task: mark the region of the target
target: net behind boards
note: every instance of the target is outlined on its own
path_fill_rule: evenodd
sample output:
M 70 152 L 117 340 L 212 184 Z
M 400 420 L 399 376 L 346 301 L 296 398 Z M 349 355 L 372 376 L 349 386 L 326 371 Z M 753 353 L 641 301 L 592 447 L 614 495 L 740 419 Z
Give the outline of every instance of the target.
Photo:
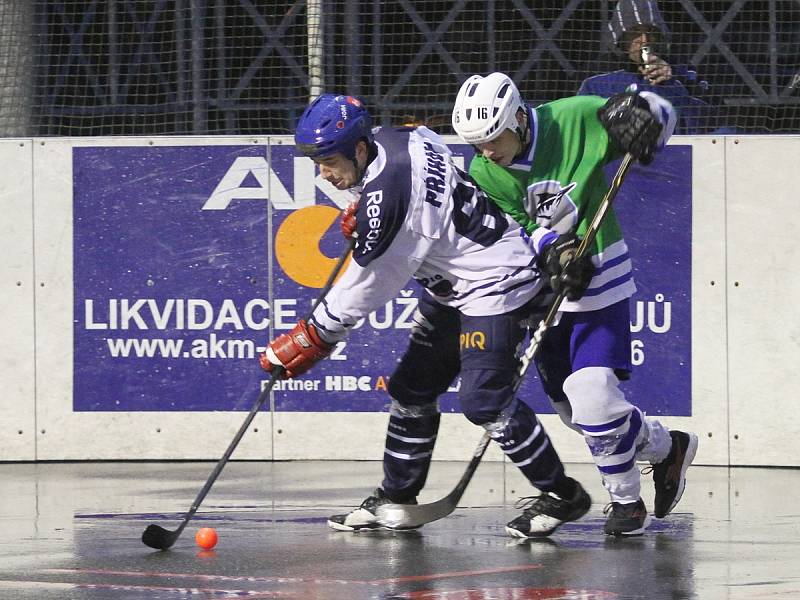
M 0 3 L 0 135 L 95 135 L 242 134 L 289 133 L 309 98 L 327 90 L 361 95 L 381 123 L 425 122 L 444 133 L 451 133 L 448 116 L 459 85 L 468 75 L 501 70 L 514 77 L 527 101 L 540 103 L 575 94 L 586 77 L 631 68 L 624 54 L 614 45 L 607 23 L 618 3 L 607 0 L 452 0 L 397 0 L 390 2 L 342 0 L 12 0 Z M 655 48 L 673 67 L 674 78 L 696 99 L 703 132 L 732 133 L 800 132 L 800 2 L 789 0 L 663 0 L 657 4 L 669 33 Z

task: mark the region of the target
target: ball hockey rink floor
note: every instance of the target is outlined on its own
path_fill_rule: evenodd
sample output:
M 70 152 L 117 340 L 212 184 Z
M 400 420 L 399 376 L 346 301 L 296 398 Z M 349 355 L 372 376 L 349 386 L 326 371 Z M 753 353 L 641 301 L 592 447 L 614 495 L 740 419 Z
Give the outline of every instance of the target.
M 140 543 L 141 532 L 152 522 L 174 531 L 215 463 L 80 463 L 0 464 L 2 537 L 0 544 L 0 599 L 99 599 L 266 598 L 312 600 L 473 600 L 744 599 L 787 600 L 800 598 L 800 469 L 692 467 L 684 499 L 667 519 L 655 520 L 644 537 L 622 539 L 603 536 L 605 495 L 593 465 L 568 464 L 568 472 L 583 482 L 594 498 L 591 512 L 579 522 L 567 524 L 547 540 L 519 541 L 505 535 L 503 524 L 517 514 L 513 502 L 530 491 L 516 487 L 505 463 L 482 463 L 460 506 L 451 516 L 412 532 L 339 533 L 328 529 L 325 516 L 356 506 L 381 479 L 380 462 L 235 462 L 228 464 L 196 516 L 170 551 L 155 551 Z M 436 500 L 453 488 L 466 463 L 435 462 L 421 502 Z M 202 526 L 215 527 L 220 537 L 216 549 L 202 552 L 194 543 L 194 533 Z M 643 476 L 645 500 L 651 504 L 653 491 L 650 476 Z

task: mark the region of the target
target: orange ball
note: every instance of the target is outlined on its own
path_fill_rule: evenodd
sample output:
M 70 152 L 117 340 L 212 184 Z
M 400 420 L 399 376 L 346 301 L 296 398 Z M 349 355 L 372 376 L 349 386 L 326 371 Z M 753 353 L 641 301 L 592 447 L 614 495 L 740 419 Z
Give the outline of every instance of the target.
M 217 531 L 213 528 L 204 527 L 198 530 L 195 536 L 195 540 L 198 546 L 206 550 L 212 549 L 217 544 L 218 538 Z

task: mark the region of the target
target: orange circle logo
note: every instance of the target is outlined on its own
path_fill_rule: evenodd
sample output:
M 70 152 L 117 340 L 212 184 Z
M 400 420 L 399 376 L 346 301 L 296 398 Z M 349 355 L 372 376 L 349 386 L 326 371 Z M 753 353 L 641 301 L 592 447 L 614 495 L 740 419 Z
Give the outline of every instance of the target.
M 320 239 L 338 218 L 341 211 L 334 207 L 322 205 L 315 205 L 292 211 L 279 227 L 275 237 L 275 252 L 276 260 L 287 276 L 299 284 L 311 288 L 322 288 L 337 262 L 337 258 L 331 258 L 322 253 L 319 246 Z

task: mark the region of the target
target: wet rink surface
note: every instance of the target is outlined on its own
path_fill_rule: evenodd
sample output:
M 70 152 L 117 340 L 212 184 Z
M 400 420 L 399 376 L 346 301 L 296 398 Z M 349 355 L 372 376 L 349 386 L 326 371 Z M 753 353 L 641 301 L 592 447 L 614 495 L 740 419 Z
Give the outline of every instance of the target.
M 610 538 L 602 534 L 606 497 L 592 464 L 568 464 L 568 471 L 585 485 L 594 498 L 591 512 L 578 522 L 565 525 L 550 538 L 536 541 L 516 540 L 505 535 L 503 525 L 520 512 L 512 508 L 516 498 L 533 490 L 517 490 L 503 462 L 481 465 L 459 508 L 451 516 L 413 532 L 344 533 L 327 529 L 326 517 L 357 505 L 381 479 L 380 462 L 234 462 L 227 466 L 195 517 L 169 552 L 154 551 L 140 543 L 141 533 L 150 522 L 175 530 L 215 463 L 91 463 L 1 464 L 3 534 L 0 549 L 0 599 L 265 598 L 343 600 L 382 599 L 437 600 L 775 599 L 800 599 L 800 469 L 691 467 L 686 494 L 674 513 L 664 520 L 654 520 L 644 537 Z M 420 502 L 431 502 L 450 492 L 466 463 L 436 462 Z M 205 552 L 194 544 L 194 533 L 202 526 L 215 527 L 220 539 L 215 549 Z M 652 480 L 643 475 L 643 498 L 652 505 Z

